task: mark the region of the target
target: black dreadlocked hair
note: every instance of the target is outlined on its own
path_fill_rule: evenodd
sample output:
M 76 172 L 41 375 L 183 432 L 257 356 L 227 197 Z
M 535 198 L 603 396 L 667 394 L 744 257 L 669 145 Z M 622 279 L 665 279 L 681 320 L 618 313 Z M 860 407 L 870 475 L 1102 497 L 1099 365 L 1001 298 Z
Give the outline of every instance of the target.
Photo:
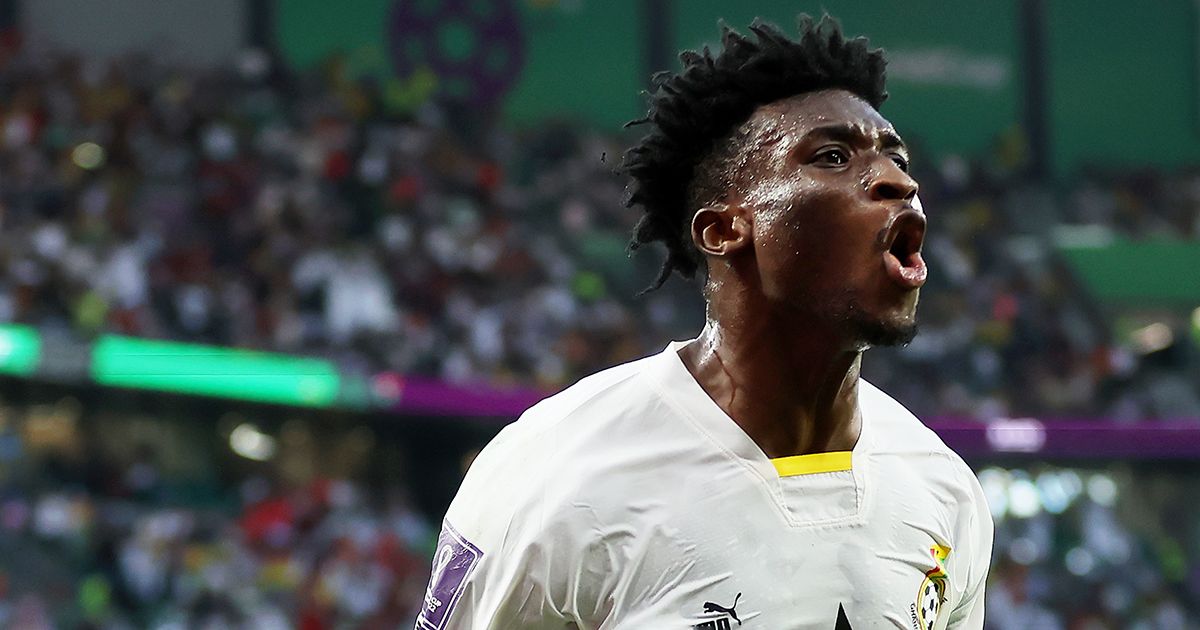
M 654 74 L 647 115 L 625 126 L 649 124 L 653 129 L 625 154 L 621 169 L 633 179 L 627 187 L 625 205 L 645 208 L 629 244 L 630 252 L 659 240 L 666 246 L 667 256 L 656 279 L 643 293 L 661 287 L 673 270 L 690 279 L 705 261 L 690 237 L 690 221 L 693 208 L 715 200 L 698 196 L 697 187 L 723 182 L 701 181 L 725 179 L 720 173 L 736 151 L 735 131 L 760 106 L 799 94 L 838 87 L 857 95 L 877 110 L 886 99 L 884 51 L 870 48 L 866 38 L 845 39 L 838 21 L 826 14 L 818 23 L 804 13 L 798 17 L 800 40 L 792 41 L 774 25 L 756 19 L 750 27 L 757 39 L 745 37 L 721 22 L 722 51 L 714 57 L 706 45 L 702 51 L 684 51 L 679 55 L 684 68 L 677 74 L 666 71 Z

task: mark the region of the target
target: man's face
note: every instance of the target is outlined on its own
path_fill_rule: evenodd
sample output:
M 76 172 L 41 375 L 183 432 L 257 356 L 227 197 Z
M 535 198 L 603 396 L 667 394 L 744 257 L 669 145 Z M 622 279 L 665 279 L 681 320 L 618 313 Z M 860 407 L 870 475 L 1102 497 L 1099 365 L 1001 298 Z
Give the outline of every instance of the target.
M 831 325 L 858 347 L 907 343 L 916 334 L 916 306 L 926 273 L 919 251 L 924 238 L 925 217 L 916 194 L 918 184 L 907 175 L 908 153 L 890 123 L 865 101 L 844 90 L 827 90 L 794 97 L 761 107 L 751 116 L 745 164 L 733 175 L 734 191 L 754 217 L 753 249 L 765 296 L 779 307 Z

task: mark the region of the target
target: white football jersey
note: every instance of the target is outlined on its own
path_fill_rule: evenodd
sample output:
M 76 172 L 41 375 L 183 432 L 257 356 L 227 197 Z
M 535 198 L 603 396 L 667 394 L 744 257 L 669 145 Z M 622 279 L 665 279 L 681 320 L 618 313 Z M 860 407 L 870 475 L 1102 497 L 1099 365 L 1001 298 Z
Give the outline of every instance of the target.
M 961 459 L 899 403 L 864 381 L 860 383 L 861 435 L 853 451 L 770 459 L 707 395 L 680 360 L 677 341 L 662 353 L 598 373 L 536 405 L 498 435 L 476 458 L 445 518 L 418 630 L 598 629 L 611 630 L 751 630 L 982 629 L 984 585 L 991 553 L 993 525 L 979 482 Z

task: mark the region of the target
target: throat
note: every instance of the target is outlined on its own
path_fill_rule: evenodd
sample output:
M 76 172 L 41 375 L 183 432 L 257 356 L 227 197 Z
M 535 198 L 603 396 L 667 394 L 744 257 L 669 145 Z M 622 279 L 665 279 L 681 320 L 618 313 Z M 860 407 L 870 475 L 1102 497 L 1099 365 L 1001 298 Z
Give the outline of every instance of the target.
M 853 450 L 861 433 L 861 415 L 856 408 L 849 416 L 836 416 L 832 414 L 823 417 L 807 418 L 793 418 L 789 421 L 781 421 L 776 424 L 778 430 L 773 432 L 767 427 L 762 432 L 763 438 L 759 445 L 770 459 L 803 455 L 849 451 Z
M 793 354 L 779 351 L 779 346 L 756 348 L 739 344 L 728 336 L 718 337 L 722 343 L 714 343 L 703 335 L 679 350 L 680 357 L 698 383 L 715 403 L 771 458 L 817 453 L 852 450 L 862 429 L 858 402 L 860 353 L 844 353 L 821 362 L 790 365 Z

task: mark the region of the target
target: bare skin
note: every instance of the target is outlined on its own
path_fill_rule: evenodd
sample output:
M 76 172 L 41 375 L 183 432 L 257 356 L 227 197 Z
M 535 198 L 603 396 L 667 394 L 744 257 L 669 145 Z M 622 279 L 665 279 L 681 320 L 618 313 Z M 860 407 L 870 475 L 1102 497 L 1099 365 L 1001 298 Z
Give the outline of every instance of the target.
M 678 351 L 685 365 L 712 399 L 771 457 L 852 450 L 863 426 L 857 397 L 862 352 L 872 345 L 907 342 L 915 332 L 917 299 L 926 271 L 919 254 L 926 222 L 917 197 L 917 184 L 907 173 L 907 152 L 890 123 L 864 101 L 844 90 L 823 90 L 761 106 L 744 125 L 749 138 L 727 194 L 694 212 L 691 238 L 708 260 L 707 324 L 696 340 Z

